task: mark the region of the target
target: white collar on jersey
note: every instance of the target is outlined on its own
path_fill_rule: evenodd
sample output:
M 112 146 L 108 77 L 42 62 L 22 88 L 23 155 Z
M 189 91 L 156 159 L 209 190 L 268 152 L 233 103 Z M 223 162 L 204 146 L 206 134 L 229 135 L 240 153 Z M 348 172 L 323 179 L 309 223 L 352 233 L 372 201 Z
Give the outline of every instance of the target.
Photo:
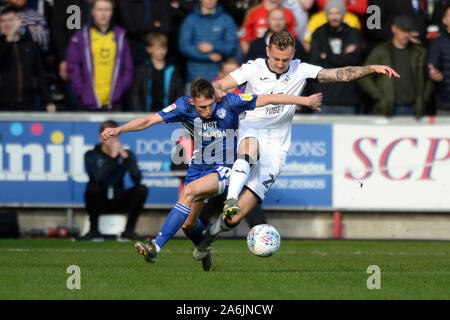
M 287 70 L 285 72 L 281 73 L 277 73 L 270 69 L 270 67 L 268 63 L 268 57 L 267 59 L 266 57 L 265 62 L 267 68 L 270 72 L 275 74 L 276 76 L 277 81 L 282 75 L 287 73 L 289 72 L 290 64 Z

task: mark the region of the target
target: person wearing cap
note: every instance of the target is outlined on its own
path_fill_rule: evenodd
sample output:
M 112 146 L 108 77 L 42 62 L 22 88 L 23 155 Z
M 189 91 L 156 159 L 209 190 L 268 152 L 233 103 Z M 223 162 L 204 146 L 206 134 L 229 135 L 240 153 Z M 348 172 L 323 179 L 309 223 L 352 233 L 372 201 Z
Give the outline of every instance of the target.
M 428 59 L 428 72 L 429 76 L 434 83 L 436 83 L 437 89 L 435 97 L 435 106 L 437 115 L 450 115 L 450 2 L 444 7 L 442 21 L 444 29 L 440 36 L 433 40 L 430 45 Z
M 311 63 L 326 68 L 337 68 L 349 65 L 361 65 L 362 61 L 361 56 L 362 41 L 360 31 L 349 26 L 342 21 L 345 14 L 345 6 L 343 2 L 339 1 L 329 1 L 326 6 L 326 14 L 328 22 L 316 30 L 312 36 L 311 47 Z M 357 113 L 357 107 L 360 103 L 360 90 L 356 82 L 338 83 L 317 83 L 311 83 L 313 92 L 322 92 L 324 95 L 324 108 L 323 112 L 329 114 L 353 114 Z
M 374 48 L 365 61 L 365 65 L 376 64 L 390 65 L 394 69 L 402 76 L 394 82 L 388 79 L 373 76 L 358 80 L 358 85 L 374 100 L 372 112 L 376 115 L 383 115 L 387 116 L 400 115 L 413 115 L 418 119 L 424 114 L 426 105 L 431 96 L 433 87 L 432 83 L 427 78 L 425 73 L 427 52 L 425 48 L 418 44 L 411 42 L 411 38 L 416 28 L 413 20 L 407 15 L 395 16 L 391 29 L 393 36 L 391 41 L 382 44 Z
M 310 43 L 312 39 L 312 35 L 318 28 L 322 26 L 328 22 L 327 13 L 330 8 L 339 8 L 343 15 L 343 22 L 344 22 L 351 27 L 356 29 L 361 30 L 361 24 L 358 16 L 353 13 L 346 10 L 345 4 L 343 0 L 329 0 L 322 11 L 320 11 L 312 15 L 309 20 L 303 39 L 303 46 L 308 53 L 310 50 Z
M 374 11 L 367 12 L 364 20 L 367 22 L 363 24 L 363 29 L 364 39 L 366 43 L 367 52 L 371 52 L 373 48 L 383 43 L 391 40 L 392 36 L 391 26 L 395 17 L 402 15 L 407 15 L 414 21 L 415 29 L 414 37 L 412 40 L 418 43 L 420 42 L 425 45 L 426 41 L 426 31 L 429 18 L 428 9 L 428 3 L 431 1 L 423 0 L 370 0 L 368 7 L 375 6 L 380 13 L 378 16 Z M 435 6 L 438 4 L 435 1 Z

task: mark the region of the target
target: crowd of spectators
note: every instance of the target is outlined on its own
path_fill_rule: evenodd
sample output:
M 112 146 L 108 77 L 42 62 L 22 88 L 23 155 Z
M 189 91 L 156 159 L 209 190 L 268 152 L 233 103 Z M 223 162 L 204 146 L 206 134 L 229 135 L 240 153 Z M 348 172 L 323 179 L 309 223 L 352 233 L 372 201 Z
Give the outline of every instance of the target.
M 391 66 L 401 75 L 401 79 L 371 76 L 352 83 L 328 84 L 308 83 L 304 94 L 324 92 L 324 114 L 344 114 L 409 115 L 419 118 L 424 115 L 441 114 L 450 115 L 450 0 L 184 0 L 0 0 L 0 111 L 117 111 L 152 112 L 159 111 L 180 96 L 189 92 L 189 83 L 195 78 L 218 79 L 248 60 L 266 57 L 266 45 L 272 33 L 287 29 L 297 40 L 295 58 L 326 68 L 335 68 L 350 65 L 384 64 Z

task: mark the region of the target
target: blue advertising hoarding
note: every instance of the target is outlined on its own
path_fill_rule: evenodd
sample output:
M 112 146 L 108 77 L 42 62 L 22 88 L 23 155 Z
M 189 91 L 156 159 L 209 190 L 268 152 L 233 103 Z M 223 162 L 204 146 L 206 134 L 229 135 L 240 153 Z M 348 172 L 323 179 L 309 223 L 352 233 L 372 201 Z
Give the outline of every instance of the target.
M 84 121 L 1 121 L 0 126 L 0 204 L 84 204 L 83 195 L 88 180 L 84 165 L 84 153 L 98 143 L 99 127 L 100 122 Z M 292 141 L 284 172 L 277 180 L 268 194 L 263 204 L 268 207 L 332 207 L 331 176 L 332 158 L 332 125 L 292 125 Z M 122 135 L 122 143 L 136 154 L 143 176 L 143 181 L 150 189 L 146 205 L 170 207 L 177 201 L 178 189 L 180 182 L 170 171 L 172 148 L 183 131 L 181 126 L 176 124 L 161 124 L 141 132 L 133 132 Z M 127 178 L 126 186 L 131 186 L 131 180 Z
M 319 125 L 307 124 L 296 125 L 294 124 L 292 128 L 291 143 L 283 172 L 278 178 L 266 196 L 262 206 L 271 207 L 289 207 L 332 207 L 332 125 L 323 124 Z

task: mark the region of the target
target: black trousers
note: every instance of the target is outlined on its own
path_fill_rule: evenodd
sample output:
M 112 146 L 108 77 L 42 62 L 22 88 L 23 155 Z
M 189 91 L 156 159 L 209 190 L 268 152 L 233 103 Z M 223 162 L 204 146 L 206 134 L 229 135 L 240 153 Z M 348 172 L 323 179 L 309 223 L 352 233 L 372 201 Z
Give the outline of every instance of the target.
M 144 185 L 137 185 L 132 188 L 119 191 L 114 193 L 114 196 L 110 201 L 107 197 L 107 190 L 104 189 L 93 183 L 88 183 L 85 193 L 85 202 L 87 213 L 88 211 L 91 226 L 90 231 L 98 231 L 98 222 L 100 213 L 115 212 L 128 212 L 128 217 L 125 231 L 130 232 L 134 230 L 138 217 L 142 210 L 148 193 L 148 188 Z

